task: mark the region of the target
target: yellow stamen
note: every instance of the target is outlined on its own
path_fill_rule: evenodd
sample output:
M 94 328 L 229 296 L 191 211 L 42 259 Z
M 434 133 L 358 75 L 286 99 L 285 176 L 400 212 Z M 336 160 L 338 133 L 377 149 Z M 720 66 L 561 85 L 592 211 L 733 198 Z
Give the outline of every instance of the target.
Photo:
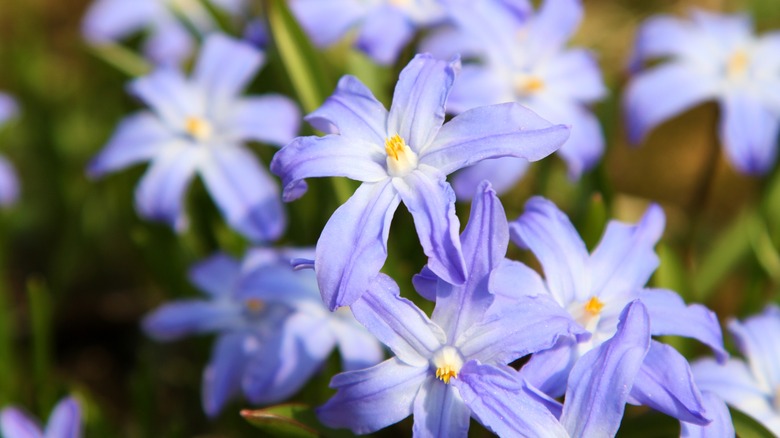
M 418 162 L 418 158 L 415 152 L 407 145 L 402 137 L 397 134 L 385 139 L 385 148 L 387 155 L 387 160 L 386 160 L 388 172 L 391 176 L 400 177 L 404 176 L 417 167 Z
M 545 83 L 540 77 L 532 75 L 520 75 L 515 81 L 515 87 L 518 94 L 525 95 L 533 94 L 539 92 L 545 88 Z
M 599 315 L 603 308 L 604 308 L 605 304 L 596 297 L 594 295 L 585 305 L 585 311 L 590 314 L 594 316 Z
M 443 367 L 445 368 L 438 368 L 436 371 L 436 377 L 440 380 L 447 384 L 449 383 L 450 379 L 457 376 L 457 371 L 448 366 Z
M 395 160 L 399 160 L 399 154 L 402 154 L 406 145 L 404 140 L 397 133 L 390 138 L 386 139 L 385 144 L 386 153 Z
M 199 117 L 191 116 L 186 119 L 185 124 L 185 130 L 188 135 L 197 140 L 204 140 L 210 136 L 212 132 L 212 128 L 209 122 Z
M 457 378 L 459 372 L 463 365 L 463 359 L 459 351 L 455 348 L 451 346 L 446 346 L 435 353 L 432 362 L 436 369 L 435 374 L 436 378 L 447 384 L 449 383 L 451 378 Z
M 259 313 L 265 308 L 265 304 L 262 300 L 255 298 L 249 298 L 251 299 L 246 300 L 245 304 L 247 308 L 250 312 L 255 313 Z
M 738 78 L 743 76 L 747 72 L 749 65 L 749 58 L 747 53 L 743 50 L 738 50 L 731 56 L 727 62 L 726 68 L 728 77 L 731 78 Z

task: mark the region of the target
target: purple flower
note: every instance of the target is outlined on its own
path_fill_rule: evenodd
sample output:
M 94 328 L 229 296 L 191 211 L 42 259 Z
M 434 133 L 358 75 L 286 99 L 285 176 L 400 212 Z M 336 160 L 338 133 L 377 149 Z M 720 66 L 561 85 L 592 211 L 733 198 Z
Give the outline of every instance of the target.
M 402 200 L 412 214 L 422 247 L 429 260 L 428 266 L 436 275 L 453 284 L 463 284 L 467 272 L 458 238 L 459 224 L 454 208 L 454 195 L 445 175 L 485 159 L 507 156 L 538 160 L 555 151 L 567 139 L 568 129 L 564 126 L 551 124 L 518 104 L 510 103 L 479 108 L 465 112 L 443 125 L 447 97 L 459 67 L 459 62 L 448 63 L 434 60 L 430 55 L 417 55 L 401 73 L 389 113 L 359 80 L 349 75 L 341 79 L 335 93 L 317 110 L 306 117 L 307 121 L 319 130 L 332 133 L 323 137 L 299 137 L 276 154 L 271 164 L 272 171 L 283 178 L 285 201 L 299 198 L 306 190 L 304 177 L 343 176 L 363 182 L 352 197 L 334 213 L 323 230 L 318 242 L 315 264 L 323 299 L 331 309 L 354 302 L 364 292 L 383 265 L 387 255 L 386 243 L 393 213 Z
M 664 15 L 651 18 L 640 28 L 635 49 L 635 62 L 662 57 L 669 58 L 669 62 L 650 68 L 636 76 L 627 88 L 624 98 L 630 140 L 635 143 L 642 141 L 653 128 L 672 117 L 702 102 L 717 98 L 721 109 L 719 134 L 729 160 L 740 172 L 756 174 L 767 172 L 775 163 L 777 152 L 777 140 L 780 129 L 780 56 L 780 32 L 769 33 L 759 38 L 753 35 L 751 20 L 745 15 L 718 15 L 699 10 L 693 10 L 689 21 Z
M 299 111 L 289 98 L 277 95 L 241 97 L 240 93 L 261 66 L 264 55 L 247 44 L 219 35 L 212 35 L 206 41 L 191 78 L 186 78 L 178 69 L 162 68 L 131 83 L 129 90 L 151 107 L 151 111 L 142 111 L 125 119 L 105 148 L 89 165 L 88 173 L 95 177 L 144 161 L 151 161 L 151 165 L 136 190 L 136 206 L 142 216 L 167 222 L 179 230 L 187 226 L 182 207 L 183 196 L 190 181 L 196 173 L 200 174 L 208 190 L 230 225 L 252 240 L 265 241 L 276 239 L 284 231 L 285 219 L 276 183 L 242 142 L 254 140 L 281 146 L 294 136 L 299 126 Z
M 676 293 L 666 290 L 643 288 L 660 261 L 652 249 L 663 232 L 664 213 L 657 205 L 651 205 L 640 222 L 634 225 L 611 221 L 595 251 L 590 254 L 569 220 L 554 204 L 544 198 L 536 197 L 527 202 L 525 211 L 509 228 L 514 243 L 532 251 L 544 269 L 545 279 L 518 262 L 504 264 L 491 278 L 491 286 L 496 294 L 505 295 L 549 294 L 592 336 L 586 341 L 561 340 L 554 348 L 535 354 L 520 372 L 533 385 L 554 398 L 567 393 L 562 421 L 570 431 L 579 430 L 574 436 L 590 436 L 578 428 L 585 427 L 615 432 L 620 423 L 625 402 L 648 406 L 686 422 L 703 425 L 709 422 L 700 392 L 695 386 L 687 360 L 671 347 L 650 339 L 650 335 L 677 335 L 695 338 L 711 347 L 722 361 L 726 359 L 720 327 L 714 313 L 700 305 L 687 306 Z M 601 421 L 588 425 L 574 425 L 581 409 L 603 409 Z M 637 354 L 630 360 L 621 360 L 623 349 Z M 601 398 L 606 392 L 616 396 L 607 403 Z
M 730 321 L 728 326 L 740 351 L 747 361 L 733 358 L 724 364 L 720 364 L 711 359 L 705 359 L 695 362 L 692 367 L 696 382 L 702 390 L 710 391 L 733 407 L 752 417 L 775 435 L 780 435 L 780 309 L 774 305 L 769 305 L 761 315 L 752 316 L 741 322 L 736 320 Z
M 368 2 L 360 0 L 294 0 L 290 2 L 294 13 L 315 44 L 322 47 L 336 43 L 354 28 L 358 28 L 355 46 L 380 64 L 390 64 L 396 61 L 401 50 L 413 37 L 416 30 L 432 26 L 446 20 L 445 10 L 438 0 L 379 0 Z
M 377 276 L 371 289 L 351 306 L 355 317 L 394 352 L 396 356 L 371 368 L 339 374 L 332 379 L 331 386 L 339 391 L 317 412 L 324 424 L 336 428 L 349 428 L 359 434 L 373 432 L 414 414 L 414 436 L 466 437 L 471 416 L 501 436 L 568 436 L 547 406 L 554 402 L 541 394 L 506 364 L 524 355 L 550 347 L 560 338 L 584 333 L 549 296 L 525 296 L 511 305 L 493 296 L 488 290 L 488 279 L 494 268 L 503 263 L 508 241 L 506 218 L 500 202 L 488 183 L 483 183 L 472 207 L 470 220 L 460 239 L 469 273 L 464 285 L 453 285 L 434 277 L 425 269 L 417 283 L 426 295 L 435 290 L 436 304 L 431 319 L 411 302 L 401 297 L 396 282 L 383 274 Z
M 576 179 L 600 160 L 604 149 L 604 140 L 598 120 L 587 106 L 603 98 L 606 92 L 598 66 L 590 52 L 582 49 L 566 49 L 565 45 L 577 28 L 583 15 L 581 0 L 546 0 L 535 14 L 528 3 L 497 0 L 467 2 L 451 1 L 450 12 L 457 26 L 433 35 L 422 47 L 444 58 L 458 52 L 482 62 L 465 65 L 448 101 L 448 111 L 458 113 L 478 106 L 507 102 L 519 102 L 548 120 L 571 125 L 571 136 L 558 152 L 568 165 L 570 178 Z M 527 169 L 528 162 L 514 157 L 482 162 L 457 174 L 452 183 L 459 199 L 471 199 L 480 180 L 489 179 L 500 194 L 513 187 Z
M 80 404 L 73 397 L 68 397 L 61 400 L 53 409 L 45 429 L 41 428 L 37 422 L 22 411 L 14 407 L 8 407 L 0 411 L 0 431 L 5 438 L 78 438 L 82 436 L 82 416 Z
M 125 38 L 141 30 L 149 30 L 149 36 L 143 47 L 145 55 L 157 64 L 178 65 L 192 53 L 195 46 L 195 40 L 181 19 L 185 20 L 202 35 L 217 30 L 218 26 L 200 0 L 96 0 L 86 13 L 82 25 L 82 31 L 86 39 L 93 44 L 103 44 Z M 235 16 L 245 10 L 245 0 L 210 0 L 213 5 Z
M 249 253 L 241 263 L 223 254 L 213 256 L 194 266 L 190 273 L 190 280 L 208 295 L 208 300 L 198 299 L 182 300 L 163 305 L 145 318 L 142 326 L 149 335 L 160 341 L 170 341 L 198 333 L 218 333 L 211 360 L 203 375 L 202 399 L 205 412 L 210 416 L 216 416 L 229 399 L 241 391 L 254 404 L 266 404 L 281 401 L 295 394 L 319 368 L 338 345 L 345 370 L 359 369 L 379 362 L 384 357 L 379 342 L 357 323 L 346 308 L 332 314 L 322 305 L 314 274 L 310 271 L 293 271 L 289 263 L 292 258 L 311 256 L 312 250 L 290 250 L 255 249 Z
M 4 157 L 0 155 L 0 205 L 9 205 L 13 203 L 18 199 L 19 191 L 19 187 L 18 178 L 14 169 L 10 162 Z M 18 108 L 16 103 L 11 97 L 4 93 L 0 93 L 0 126 L 18 113 Z

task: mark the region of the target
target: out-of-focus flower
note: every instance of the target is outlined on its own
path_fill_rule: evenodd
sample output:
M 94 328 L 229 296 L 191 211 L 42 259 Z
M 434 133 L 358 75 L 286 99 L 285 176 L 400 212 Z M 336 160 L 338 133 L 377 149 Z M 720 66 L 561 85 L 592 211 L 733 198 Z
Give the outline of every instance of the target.
M 351 306 L 355 317 L 395 353 L 395 357 L 371 368 L 339 374 L 332 379 L 331 386 L 339 391 L 317 412 L 324 424 L 337 428 L 346 427 L 357 433 L 370 433 L 414 414 L 414 436 L 466 437 L 471 416 L 501 436 L 535 436 L 566 437 L 566 432 L 546 406 L 550 401 L 531 387 L 507 364 L 519 357 L 553 346 L 558 338 L 585 333 L 548 295 L 526 296 L 509 305 L 498 300 L 499 306 L 494 306 L 494 297 L 488 290 L 488 279 L 493 269 L 503 262 L 508 242 L 508 232 L 505 213 L 496 195 L 487 183 L 483 183 L 473 205 L 469 222 L 460 239 L 469 270 L 466 282 L 458 287 L 424 273 L 427 292 L 434 291 L 437 304 L 430 319 L 410 301 L 400 297 L 397 283 L 380 273 L 371 288 Z
M 0 155 L 0 205 L 8 205 L 13 203 L 18 199 L 19 191 L 19 187 L 18 178 L 14 169 L 10 162 L 4 157 Z M 18 108 L 16 103 L 8 94 L 0 93 L 0 126 L 18 113 Z
M 666 57 L 670 60 L 637 75 L 628 86 L 624 98 L 630 140 L 637 144 L 657 125 L 694 106 L 708 100 L 717 99 L 721 109 L 719 135 L 727 156 L 736 169 L 744 173 L 759 174 L 769 171 L 776 161 L 778 134 L 780 130 L 780 56 L 780 32 L 773 32 L 760 37 L 753 36 L 752 22 L 747 15 L 718 15 L 699 10 L 692 10 L 690 21 L 663 15 L 649 19 L 639 31 L 635 51 L 635 63 L 648 59 Z
M 452 284 L 462 284 L 466 277 L 466 268 L 458 238 L 459 224 L 454 208 L 454 195 L 445 175 L 485 159 L 509 156 L 538 160 L 555 151 L 568 137 L 568 129 L 562 125 L 553 125 L 515 102 L 478 108 L 465 112 L 443 125 L 446 101 L 460 62 L 445 63 L 425 54 L 416 56 L 402 72 L 396 86 L 393 102 L 389 112 L 358 79 L 349 75 L 341 79 L 336 91 L 321 107 L 305 118 L 315 128 L 332 134 L 321 137 L 299 137 L 276 154 L 271 164 L 272 171 L 283 178 L 285 201 L 299 198 L 306 190 L 305 177 L 344 176 L 363 182 L 352 197 L 334 213 L 323 230 L 317 245 L 315 265 L 323 300 L 331 309 L 354 302 L 367 289 L 387 257 L 386 246 L 391 218 L 402 200 L 414 218 L 416 229 L 431 271 Z
M 209 192 L 231 226 L 252 240 L 265 241 L 276 239 L 285 229 L 285 217 L 276 183 L 243 142 L 249 139 L 282 146 L 296 134 L 299 124 L 299 111 L 291 99 L 278 95 L 241 97 L 240 93 L 263 63 L 263 54 L 246 43 L 233 40 L 221 35 L 212 35 L 206 41 L 191 78 L 186 78 L 178 69 L 162 68 L 131 83 L 129 90 L 151 107 L 151 111 L 142 111 L 125 119 L 105 148 L 89 165 L 88 173 L 95 177 L 147 160 L 152 163 L 136 190 L 136 206 L 143 217 L 167 222 L 180 231 L 187 226 L 181 202 L 190 181 L 196 173 L 200 174 Z
M 205 412 L 210 416 L 216 416 L 230 398 L 241 392 L 253 403 L 264 404 L 281 401 L 296 393 L 320 367 L 338 345 L 345 370 L 361 369 L 381 361 L 383 354 L 380 343 L 361 327 L 346 309 L 331 313 L 322 304 L 314 273 L 310 271 L 294 271 L 288 262 L 293 258 L 313 256 L 313 250 L 257 249 L 249 252 L 242 262 L 220 253 L 196 265 L 190 272 L 190 280 L 209 296 L 208 300 L 199 299 L 183 300 L 163 305 L 145 318 L 143 324 L 145 331 L 156 340 L 169 341 L 198 333 L 218 333 L 211 360 L 203 375 L 202 400 Z
M 456 26 L 436 33 L 423 43 L 422 48 L 444 58 L 459 51 L 470 59 L 476 58 L 481 62 L 465 64 L 448 102 L 448 111 L 458 113 L 478 106 L 507 102 L 519 102 L 549 121 L 571 125 L 571 136 L 558 152 L 568 165 L 570 178 L 576 179 L 600 160 L 604 149 L 604 139 L 597 119 L 587 106 L 603 98 L 605 91 L 598 66 L 591 53 L 583 49 L 566 49 L 565 45 L 580 23 L 583 11 L 581 0 L 546 0 L 535 14 L 527 2 L 506 2 L 502 0 L 469 1 L 449 0 L 450 11 Z M 527 169 L 528 161 L 515 158 L 503 158 L 498 160 L 487 160 L 460 172 L 453 178 L 453 187 L 459 199 L 470 199 L 478 183 L 484 179 L 491 180 L 499 194 L 513 187 Z
M 85 37 L 91 44 L 102 44 L 122 39 L 142 30 L 149 30 L 149 36 L 144 45 L 143 50 L 147 57 L 157 64 L 178 65 L 185 59 L 192 54 L 195 47 L 195 39 L 183 20 L 203 35 L 218 30 L 217 23 L 200 0 L 96 0 L 86 13 L 82 25 L 82 30 Z M 245 0 L 208 0 L 215 6 L 234 16 L 238 15 L 245 10 Z
M 38 423 L 21 410 L 14 407 L 8 407 L 0 411 L 0 431 L 4 438 L 80 438 L 82 434 L 82 414 L 80 405 L 74 398 L 68 397 L 61 400 L 55 407 L 50 415 L 46 426 L 43 430 Z
M 611 221 L 598 245 L 591 255 L 568 219 L 552 202 L 536 196 L 527 202 L 525 212 L 509 226 L 512 240 L 521 247 L 532 250 L 544 269 L 545 280 L 523 265 L 516 262 L 500 267 L 491 279 L 491 289 L 500 295 L 550 294 L 591 336 L 589 340 L 580 342 L 563 338 L 554 348 L 535 354 L 521 370 L 521 374 L 533 385 L 554 398 L 567 393 L 566 404 L 578 399 L 574 412 L 583 409 L 604 409 L 610 412 L 606 423 L 599 426 L 616 431 L 621 421 L 624 402 L 645 405 L 686 422 L 705 425 L 708 421 L 701 395 L 693 381 L 688 361 L 672 347 L 650 339 L 650 335 L 677 335 L 695 338 L 711 347 L 722 361 L 728 357 L 722 345 L 722 334 L 715 314 L 698 304 L 687 306 L 676 293 L 666 290 L 643 288 L 660 262 L 653 249 L 664 229 L 664 215 L 659 206 L 651 205 L 637 226 Z M 616 398 L 606 404 L 595 399 L 599 391 L 587 390 L 588 385 L 606 385 Z M 623 349 L 643 352 L 634 360 L 621 360 L 622 355 L 614 352 Z M 632 303 L 642 304 L 630 312 L 625 307 Z M 561 420 L 569 427 L 574 425 L 573 418 Z M 621 313 L 625 332 L 620 332 Z M 614 341 L 622 335 L 625 341 Z M 589 436 L 586 432 L 574 436 Z
M 391 64 L 397 59 L 401 50 L 413 37 L 416 30 L 440 23 L 446 19 L 445 9 L 438 0 L 315 0 L 295 0 L 290 2 L 294 13 L 315 44 L 322 47 L 333 44 L 338 41 L 354 28 L 358 28 L 355 46 L 380 64 Z
M 694 363 L 692 367 L 696 382 L 702 390 L 711 391 L 728 404 L 752 417 L 774 434 L 780 436 L 780 310 L 777 306 L 771 305 L 765 309 L 763 313 L 746 319 L 742 322 L 735 320 L 729 322 L 729 330 L 736 341 L 737 346 L 747 361 L 733 358 L 723 365 L 711 359 L 703 359 Z

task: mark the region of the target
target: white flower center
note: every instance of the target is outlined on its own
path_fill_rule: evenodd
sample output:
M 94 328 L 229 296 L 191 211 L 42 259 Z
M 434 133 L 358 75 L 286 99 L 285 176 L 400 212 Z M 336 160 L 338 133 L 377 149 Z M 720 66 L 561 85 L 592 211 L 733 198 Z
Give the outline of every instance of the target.
M 744 49 L 739 49 L 733 53 L 726 63 L 726 74 L 729 80 L 738 80 L 744 78 L 748 71 L 750 63 L 750 59 L 747 53 Z
M 515 76 L 514 83 L 516 93 L 521 96 L 527 96 L 535 94 L 541 91 L 545 88 L 545 82 L 539 76 L 531 74 L 519 74 Z
M 436 369 L 435 374 L 437 378 L 446 384 L 453 378 L 457 378 L 458 374 L 464 363 L 463 358 L 460 353 L 455 347 L 449 346 L 445 346 L 434 354 L 431 362 Z
M 385 140 L 385 148 L 387 155 L 386 159 L 388 174 L 394 177 L 403 177 L 418 166 L 418 156 L 405 142 L 397 133 L 391 137 Z
M 213 127 L 208 121 L 203 118 L 195 116 L 188 116 L 185 121 L 185 132 L 192 138 L 197 141 L 204 141 L 210 138 L 213 132 Z

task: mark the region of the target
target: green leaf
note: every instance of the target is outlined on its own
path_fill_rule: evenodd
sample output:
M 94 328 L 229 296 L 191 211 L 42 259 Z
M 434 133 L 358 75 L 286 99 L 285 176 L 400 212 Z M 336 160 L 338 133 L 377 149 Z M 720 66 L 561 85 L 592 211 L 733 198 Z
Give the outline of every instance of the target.
M 293 438 L 313 438 L 317 437 L 332 438 L 346 438 L 355 437 L 352 433 L 342 430 L 330 430 L 320 424 L 312 408 L 303 404 L 282 404 L 263 409 L 255 410 L 242 410 L 241 414 L 249 423 L 263 431 L 268 437 Z
M 774 438 L 775 436 L 754 419 L 751 417 L 735 409 L 730 409 L 732 419 L 736 433 L 739 438 Z

